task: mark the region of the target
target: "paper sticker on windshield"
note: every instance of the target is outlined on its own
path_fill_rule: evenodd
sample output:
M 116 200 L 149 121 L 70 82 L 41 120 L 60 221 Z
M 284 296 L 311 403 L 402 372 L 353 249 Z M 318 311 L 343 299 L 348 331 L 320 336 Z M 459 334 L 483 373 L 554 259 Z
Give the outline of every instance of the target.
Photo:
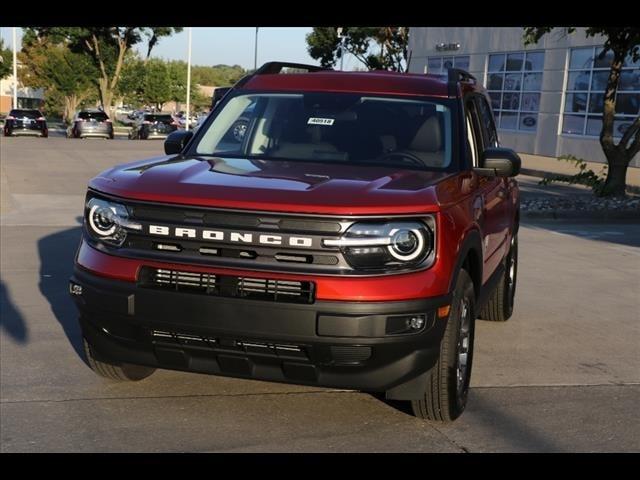
M 325 118 L 311 117 L 310 119 L 309 117 L 307 124 L 310 125 L 325 125 L 330 126 L 334 124 L 335 119 L 331 118 Z

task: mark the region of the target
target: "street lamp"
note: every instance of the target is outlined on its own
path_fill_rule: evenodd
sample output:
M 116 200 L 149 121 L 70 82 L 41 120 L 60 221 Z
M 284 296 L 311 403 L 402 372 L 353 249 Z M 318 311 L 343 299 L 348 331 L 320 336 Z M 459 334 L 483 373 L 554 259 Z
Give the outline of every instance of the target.
M 16 109 L 18 108 L 17 101 L 17 90 L 18 86 L 17 69 L 17 48 L 16 31 L 16 27 L 13 27 L 12 30 L 13 52 L 13 108 Z
M 187 81 L 186 116 L 185 127 L 185 131 L 189 131 L 190 115 L 190 92 L 191 70 L 191 58 L 192 36 L 192 29 L 190 26 L 188 29 L 188 58 Z
M 343 71 L 344 51 L 344 37 L 342 36 L 343 28 L 344 27 L 337 27 L 337 34 L 340 39 L 340 57 L 341 59 L 340 70 Z
M 258 33 L 259 27 L 256 27 L 255 36 L 254 58 L 254 71 L 257 70 L 257 61 L 258 41 Z

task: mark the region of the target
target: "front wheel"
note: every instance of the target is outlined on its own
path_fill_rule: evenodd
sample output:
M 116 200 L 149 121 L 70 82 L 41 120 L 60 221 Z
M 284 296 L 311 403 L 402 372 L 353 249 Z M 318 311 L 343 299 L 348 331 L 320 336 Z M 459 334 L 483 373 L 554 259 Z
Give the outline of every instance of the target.
M 90 368 L 98 375 L 111 380 L 122 381 L 138 381 L 148 377 L 155 372 L 155 368 L 129 364 L 125 363 L 114 363 L 106 362 L 97 359 L 94 350 L 85 338 L 83 338 L 84 351 Z
M 471 278 L 465 270 L 461 270 L 458 276 L 452 300 L 451 308 L 440 350 L 439 358 L 435 366 L 427 373 L 424 397 L 417 400 L 412 400 L 411 404 L 414 415 L 423 419 L 444 422 L 454 421 L 464 410 L 466 406 L 471 375 L 475 322 L 475 299 L 474 288 Z

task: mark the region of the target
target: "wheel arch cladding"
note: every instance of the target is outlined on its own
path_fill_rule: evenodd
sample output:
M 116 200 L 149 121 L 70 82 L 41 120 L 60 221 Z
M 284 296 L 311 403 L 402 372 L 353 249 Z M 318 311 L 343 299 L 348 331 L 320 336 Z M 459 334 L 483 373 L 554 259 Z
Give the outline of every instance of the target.
M 449 286 L 449 291 L 453 290 L 456 284 L 459 272 L 463 268 L 468 272 L 472 280 L 474 287 L 474 293 L 477 300 L 482 285 L 483 271 L 482 244 L 480 235 L 477 230 L 470 230 L 462 243 Z

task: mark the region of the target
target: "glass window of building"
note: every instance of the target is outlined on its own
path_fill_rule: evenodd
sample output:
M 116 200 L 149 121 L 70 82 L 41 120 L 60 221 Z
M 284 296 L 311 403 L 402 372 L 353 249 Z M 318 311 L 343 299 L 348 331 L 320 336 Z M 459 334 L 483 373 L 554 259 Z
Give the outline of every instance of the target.
M 562 133 L 568 134 L 599 137 L 602 126 L 602 118 L 604 95 L 609 74 L 609 71 L 614 54 L 610 51 L 601 59 L 602 47 L 572 48 L 570 53 L 563 119 Z M 616 114 L 614 122 L 614 135 L 620 137 L 640 113 L 640 61 L 633 62 L 629 55 L 624 62 L 616 98 Z
M 457 56 L 443 56 L 429 57 L 427 60 L 427 65 L 425 69 L 425 73 L 441 74 L 446 73 L 448 68 L 457 68 L 465 70 L 469 70 L 470 56 L 459 55 Z
M 497 126 L 500 130 L 527 131 L 535 131 L 537 127 L 544 65 L 544 52 L 540 51 L 498 53 L 489 55 L 485 84 L 491 100 Z

